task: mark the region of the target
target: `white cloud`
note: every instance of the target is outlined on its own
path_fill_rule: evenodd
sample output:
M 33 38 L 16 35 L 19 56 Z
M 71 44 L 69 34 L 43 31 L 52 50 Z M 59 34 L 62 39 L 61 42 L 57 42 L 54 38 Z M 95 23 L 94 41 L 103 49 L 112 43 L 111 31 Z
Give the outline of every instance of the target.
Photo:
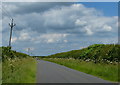
M 90 30 L 88 26 L 87 28 L 86 26 L 85 31 L 87 35 L 92 35 L 93 33 L 91 30 L 91 28 Z
M 11 40 L 12 43 L 14 43 L 18 40 L 17 37 L 13 37 Z
M 14 14 L 16 25 L 17 23 L 17 27 L 13 29 L 15 30 L 15 29 L 19 31 L 17 35 L 18 35 L 18 40 L 23 41 L 34 41 L 37 43 L 43 42 L 50 43 L 58 42 L 62 40 L 63 39 L 64 41 L 64 37 L 69 36 L 68 34 L 79 34 L 83 36 L 95 36 L 104 35 L 101 33 L 104 33 L 106 37 L 107 35 L 110 36 L 110 34 L 114 34 L 118 31 L 115 29 L 119 28 L 117 26 L 118 17 L 117 16 L 111 17 L 103 16 L 102 13 L 94 8 L 88 8 L 81 4 L 73 4 L 69 5 L 62 6 L 64 5 L 62 5 L 58 7 L 54 7 L 50 9 L 39 13 L 40 12 L 35 12 L 35 9 L 29 13 L 29 12 L 22 15 L 21 17 L 21 14 Z M 8 4 L 8 7 L 12 9 L 12 8 L 15 9 L 10 11 L 14 13 L 16 9 L 18 12 L 18 8 L 20 10 L 26 11 L 22 9 L 24 8 L 26 4 L 21 4 L 18 6 L 17 7 L 17 3 L 15 4 Z M 3 31 L 7 30 L 8 28 L 8 26 L 6 24 L 6 22 L 11 21 L 6 17 L 4 17 L 3 20 Z M 36 4 L 28 3 L 27 6 L 34 5 Z M 33 33 L 34 30 L 37 33 Z M 19 7 L 22 6 L 24 7 Z M 66 40 L 65 42 L 67 42 Z M 31 18 L 32 17 L 34 18 Z
M 68 7 L 69 6 L 64 6 L 59 9 L 55 8 L 56 9 L 52 9 L 46 12 L 44 12 L 42 16 L 44 17 L 44 25 L 52 30 L 61 31 L 62 29 L 65 33 L 66 32 L 69 30 L 71 31 L 71 33 L 75 31 L 80 33 L 83 32 L 83 36 L 86 32 L 86 35 L 92 35 L 97 34 L 97 35 L 102 32 L 106 32 L 106 34 L 110 32 L 109 31 L 113 30 L 112 29 L 112 28 L 117 29 L 116 22 L 117 24 L 117 18 L 115 17 L 107 17 L 103 16 L 101 12 L 93 8 L 88 8 L 81 4 L 74 4 L 72 5 Z M 87 30 L 85 31 L 82 30 Z
M 52 43 L 57 41 L 59 40 L 51 39 L 47 39 L 46 43 L 47 42 L 48 43 Z
M 5 0 L 2 2 L 37 2 L 41 0 L 16 0 L 18 1 L 14 0 Z
M 32 7 L 34 8 L 35 4 L 31 3 L 28 5 L 25 4 L 25 3 L 18 6 L 19 3 L 15 3 L 10 5 L 14 5 L 12 6 L 8 6 L 11 10 L 11 11 L 14 15 L 14 19 L 16 24 L 15 28 L 13 30 L 13 36 L 12 41 L 14 45 L 17 48 L 26 48 L 32 48 L 33 45 L 33 49 L 30 50 L 35 50 L 37 51 L 38 55 L 39 53 L 43 54 L 45 50 L 52 48 L 59 49 L 59 47 L 55 47 L 53 46 L 58 46 L 58 42 L 60 47 L 61 44 L 63 46 L 62 50 L 63 52 L 65 48 L 69 50 L 74 49 L 76 49 L 80 47 L 83 47 L 90 44 L 103 43 L 112 43 L 117 41 L 117 33 L 118 17 L 116 16 L 110 17 L 106 16 L 98 10 L 94 8 L 88 8 L 81 4 L 65 5 L 64 6 L 62 5 L 54 6 L 48 10 L 40 11 L 39 13 L 40 8 L 39 7 L 34 9 L 32 9 Z M 9 17 L 5 16 L 3 18 L 3 30 L 2 30 L 4 38 L 2 43 L 6 43 L 9 37 L 9 26 L 5 24 L 10 22 Z M 31 6 L 31 10 L 27 10 L 29 9 L 29 6 Z M 60 50 L 56 50 L 55 52 L 60 52 Z M 40 50 L 37 50 L 35 49 L 37 48 Z M 49 54 L 51 49 L 47 52 L 49 52 Z M 45 7 L 44 5 L 43 9 Z M 13 10 L 12 8 L 13 6 Z
M 104 25 L 103 28 L 104 29 L 107 31 L 111 31 L 112 29 L 112 27 L 107 25 Z
M 18 1 L 14 0 L 3 0 L 3 2 L 93 2 L 92 0 L 16 0 Z M 94 0 L 94 2 L 114 2 L 119 2 L 119 0 Z
M 83 35 L 92 35 L 96 34 L 98 35 L 103 32 L 105 32 L 106 35 L 114 31 L 111 29 L 117 29 L 117 24 L 118 18 L 116 17 L 107 17 L 102 15 L 102 12 L 99 11 L 94 8 L 88 8 L 81 4 L 71 4 L 73 5 L 65 6 L 54 7 L 46 11 L 41 12 L 43 13 L 38 13 L 33 10 L 33 12 L 27 14 L 27 13 L 22 16 L 17 14 L 15 17 L 15 20 L 17 24 L 17 26 L 24 26 L 18 28 L 24 29 L 24 28 L 28 29 L 32 29 L 33 30 L 41 33 L 44 32 L 44 33 L 48 32 L 59 33 L 59 32 L 68 33 L 66 32 L 74 33 L 78 32 Z M 17 4 L 12 4 L 13 6 L 10 6 L 12 10 L 12 7 L 15 8 L 17 8 Z M 9 20 L 5 17 L 4 18 L 4 22 L 2 23 L 7 23 L 5 22 Z M 8 28 L 5 24 L 4 28 Z M 21 5 L 18 6 L 25 6 L 25 4 Z M 19 10 L 21 10 L 26 11 L 24 10 L 19 8 Z M 50 40 L 51 43 L 54 40 Z M 26 39 L 28 37 L 24 37 L 23 40 L 24 38 Z M 27 36 L 27 34 L 23 35 L 26 36 Z M 32 2 L 31 4 L 28 5 L 32 5 Z M 30 18 L 33 17 L 35 18 Z
M 54 33 L 56 34 L 44 34 L 40 36 L 40 39 L 44 39 L 44 41 L 48 43 L 52 43 L 57 42 L 66 37 L 68 34 L 58 34 Z
M 36 36 L 36 38 L 32 38 L 31 41 L 35 41 L 33 42 L 37 43 L 43 42 L 48 43 L 54 43 L 59 42 L 66 38 L 69 34 L 64 34 L 56 33 L 50 34 L 52 33 L 48 34 L 41 34 L 40 36 Z
M 36 49 L 33 47 L 28 47 L 23 49 L 28 52 L 28 51 L 32 51 Z
M 76 26 L 86 25 L 84 24 L 88 23 L 86 21 L 82 21 L 78 19 L 75 21 Z
M 69 42 L 67 41 L 69 40 L 64 40 L 65 43 Z
M 22 41 L 27 40 L 31 38 L 28 32 L 24 32 L 22 30 L 18 39 Z

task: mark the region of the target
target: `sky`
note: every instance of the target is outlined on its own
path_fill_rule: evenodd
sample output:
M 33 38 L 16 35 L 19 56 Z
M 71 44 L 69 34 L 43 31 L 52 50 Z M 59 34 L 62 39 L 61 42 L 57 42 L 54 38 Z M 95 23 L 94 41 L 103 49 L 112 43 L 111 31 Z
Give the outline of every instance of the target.
M 14 0 L 0 0 L 3 2 L 119 2 L 119 0 L 16 0 L 18 1 Z
M 93 44 L 113 44 L 118 42 L 118 11 L 117 2 L 74 2 L 76 3 L 70 2 L 13 2 L 4 2 L 2 5 L 2 19 L 0 19 L 0 22 L 2 22 L 2 28 L 0 31 L 1 34 L 2 32 L 2 43 L 0 42 L 1 47 L 2 46 L 7 46 L 8 44 L 10 27 L 9 27 L 8 23 L 11 22 L 11 18 L 13 18 L 16 25 L 13 29 L 12 44 L 12 49 L 20 52 L 31 54 L 29 55 L 41 56 L 45 56 L 57 53 L 73 50 L 81 49 Z M 28 52 L 28 48 L 31 48 L 30 49 L 29 53 Z
M 87 7 L 93 7 L 100 11 L 102 11 L 104 14 L 104 16 L 117 16 L 118 14 L 118 9 L 117 11 L 118 7 L 118 3 L 114 2 L 103 2 L 105 3 L 101 2 L 96 2 L 92 3 L 88 2 L 89 3 L 85 2 L 79 2 L 85 5 Z M 96 3 L 96 4 L 95 5 L 95 3 Z

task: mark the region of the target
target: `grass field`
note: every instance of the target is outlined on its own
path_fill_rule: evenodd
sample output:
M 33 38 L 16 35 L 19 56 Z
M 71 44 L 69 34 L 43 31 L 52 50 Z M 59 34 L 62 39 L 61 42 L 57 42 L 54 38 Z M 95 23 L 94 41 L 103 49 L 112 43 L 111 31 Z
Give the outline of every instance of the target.
M 101 78 L 107 80 L 115 82 L 118 82 L 118 64 L 111 64 L 99 63 L 95 64 L 95 63 L 91 61 L 89 62 L 77 59 L 71 59 L 73 58 L 68 59 L 62 58 L 41 58 L 44 60 L 56 63 L 62 65 L 63 65 L 70 68 L 83 72 L 85 72 L 85 73 L 93 75 Z
M 34 58 L 28 58 L 30 57 L 26 58 L 16 58 L 12 59 L 8 58 L 10 59 L 4 61 L 2 64 L 3 64 L 2 68 L 3 72 L 2 73 L 3 81 L 1 82 L 6 83 L 36 83 L 36 62 Z

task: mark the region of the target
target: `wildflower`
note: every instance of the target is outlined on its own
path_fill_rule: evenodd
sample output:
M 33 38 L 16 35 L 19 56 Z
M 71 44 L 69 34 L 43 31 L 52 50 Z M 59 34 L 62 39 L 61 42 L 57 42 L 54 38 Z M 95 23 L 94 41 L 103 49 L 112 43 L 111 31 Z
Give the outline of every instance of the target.
M 111 65 L 113 62 L 110 62 Z

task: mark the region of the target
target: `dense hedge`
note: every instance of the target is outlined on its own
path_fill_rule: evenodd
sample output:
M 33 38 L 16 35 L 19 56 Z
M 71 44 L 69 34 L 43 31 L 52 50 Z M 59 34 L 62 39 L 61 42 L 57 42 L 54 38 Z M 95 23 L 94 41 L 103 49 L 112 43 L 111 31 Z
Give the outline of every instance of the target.
M 80 50 L 73 50 L 68 52 L 58 53 L 53 55 L 47 56 L 45 57 L 48 58 L 70 58 L 81 59 L 85 60 L 89 59 L 99 61 L 104 60 L 102 61 L 106 60 L 105 61 L 107 60 L 112 61 L 117 61 L 117 63 L 120 59 L 120 45 L 110 44 L 104 45 L 106 44 L 96 44 L 92 45 L 86 48 L 84 48 Z
M 2 56 L 2 60 L 4 60 L 10 58 L 15 58 L 16 57 L 23 58 L 28 57 L 28 55 L 23 53 L 17 52 L 13 50 L 12 51 L 10 47 L 0 47 L 0 50 L 2 55 L 0 56 Z M 20 56 L 21 57 L 19 57 L 19 56 Z
M 2 58 L 2 48 L 0 46 L 0 62 Z

